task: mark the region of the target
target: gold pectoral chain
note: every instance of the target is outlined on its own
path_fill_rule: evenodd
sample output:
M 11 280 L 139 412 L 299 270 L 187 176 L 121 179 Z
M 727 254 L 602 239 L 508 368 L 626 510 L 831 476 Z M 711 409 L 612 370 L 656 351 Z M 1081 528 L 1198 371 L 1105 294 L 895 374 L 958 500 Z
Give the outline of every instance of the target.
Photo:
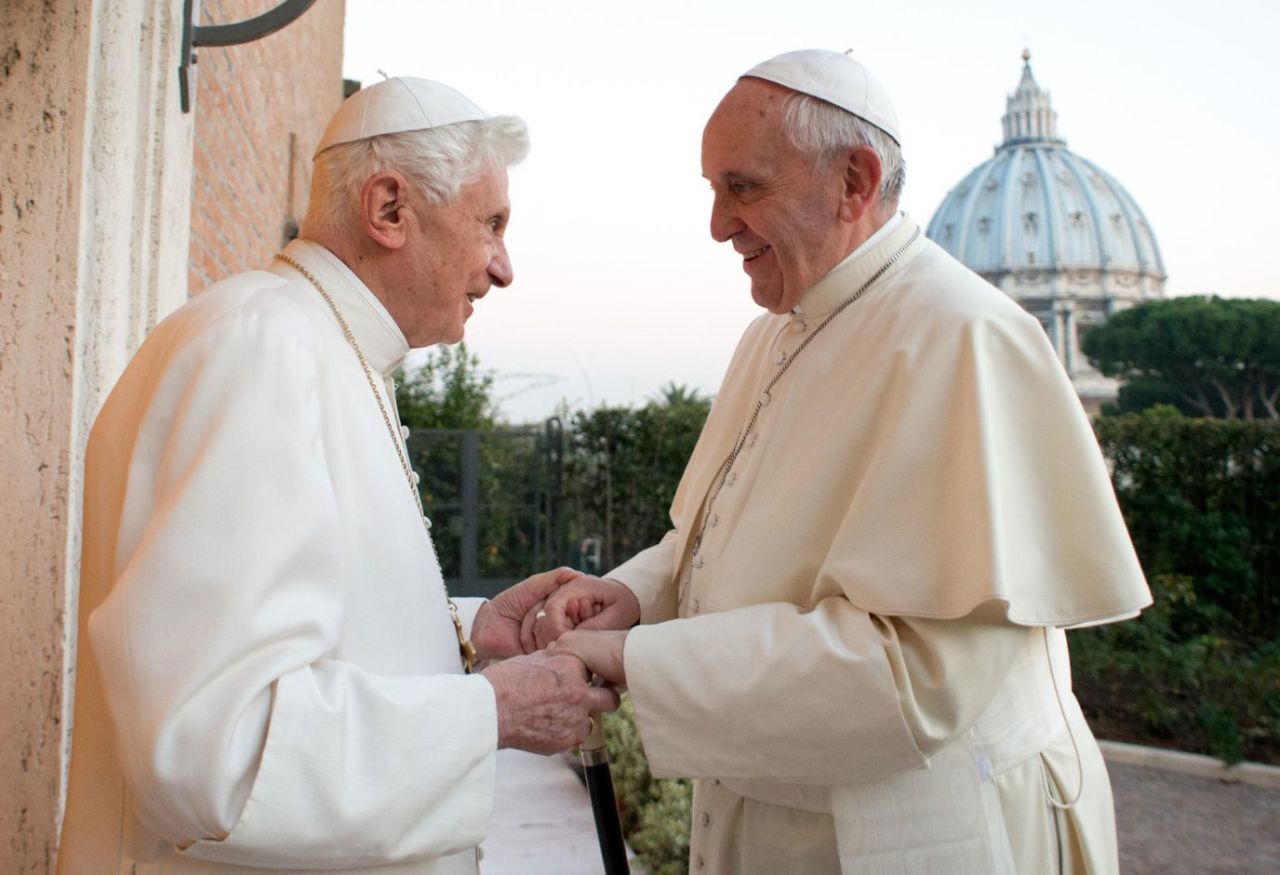
M 372 370 L 347 322 L 333 299 L 314 275 L 298 261 L 282 253 L 276 253 L 275 258 L 291 266 L 305 277 L 316 289 L 330 308 L 348 343 L 355 353 L 361 365 L 380 412 L 414 500 L 429 538 L 431 526 L 401 440 L 392 422 L 388 410 L 376 385 Z M 456 604 L 445 588 L 445 593 L 451 620 L 454 626 L 465 671 L 471 672 L 477 660 L 476 648 L 466 637 Z
M 856 301 L 895 264 L 920 235 L 918 226 L 909 239 L 896 251 L 851 295 L 832 310 L 799 345 L 791 355 L 786 357 L 778 370 L 759 394 L 754 408 L 747 422 L 740 432 L 728 456 L 718 472 L 718 480 L 704 511 L 700 529 L 693 542 L 694 553 L 700 548 L 712 507 L 721 491 L 736 460 L 753 428 L 764 405 L 762 396 L 767 395 L 816 336 L 842 312 Z

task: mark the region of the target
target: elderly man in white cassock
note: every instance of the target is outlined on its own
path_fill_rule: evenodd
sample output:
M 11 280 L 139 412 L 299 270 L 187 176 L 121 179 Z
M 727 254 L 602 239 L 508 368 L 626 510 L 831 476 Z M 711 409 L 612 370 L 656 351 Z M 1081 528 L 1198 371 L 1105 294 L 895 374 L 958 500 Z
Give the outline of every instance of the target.
M 355 94 L 336 113 L 317 148 L 310 206 L 300 236 L 263 269 L 232 277 L 197 295 L 153 330 L 113 390 L 91 433 L 86 470 L 80 637 L 70 795 L 58 867 L 63 875 L 299 872 L 473 875 L 494 802 L 496 749 L 510 747 L 545 753 L 565 750 L 589 733 L 589 711 L 616 707 L 615 693 L 591 687 L 582 661 L 568 654 L 522 655 L 519 625 L 529 608 L 574 574 L 565 569 L 534 576 L 489 602 L 448 597 L 396 413 L 391 376 L 411 348 L 458 341 L 477 301 L 513 279 L 503 237 L 509 218 L 506 168 L 528 152 L 526 129 L 517 117 L 489 115 L 445 85 L 419 79 L 390 79 Z M 471 673 L 473 660 L 506 659 Z
M 1151 601 L 1088 422 L 1037 320 L 933 244 L 897 205 L 904 178 L 897 119 L 888 94 L 852 56 L 800 50 L 749 69 L 723 99 L 705 127 L 701 165 L 713 191 L 710 234 L 739 252 L 756 302 L 768 311 L 750 324 L 735 353 L 670 510 L 674 528 L 665 539 L 601 579 L 579 578 L 536 609 L 530 626 L 537 643 L 576 653 L 596 672 L 630 688 L 644 749 L 656 776 L 693 776 L 692 872 L 989 875 L 1116 872 L 1118 866 L 1112 797 L 1103 760 L 1072 692 L 1064 628 L 1130 618 Z M 572 632 L 584 597 L 602 611 Z

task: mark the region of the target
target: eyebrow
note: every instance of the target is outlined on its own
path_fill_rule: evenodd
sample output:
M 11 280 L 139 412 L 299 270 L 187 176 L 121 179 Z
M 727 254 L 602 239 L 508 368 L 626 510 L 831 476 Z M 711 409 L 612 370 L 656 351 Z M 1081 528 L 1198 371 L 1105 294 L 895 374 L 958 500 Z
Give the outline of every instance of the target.
M 713 182 L 718 180 L 724 183 L 741 182 L 750 182 L 754 183 L 759 181 L 758 177 L 751 176 L 739 171 L 730 170 L 723 173 L 717 178 L 708 177 L 703 173 L 703 178 Z

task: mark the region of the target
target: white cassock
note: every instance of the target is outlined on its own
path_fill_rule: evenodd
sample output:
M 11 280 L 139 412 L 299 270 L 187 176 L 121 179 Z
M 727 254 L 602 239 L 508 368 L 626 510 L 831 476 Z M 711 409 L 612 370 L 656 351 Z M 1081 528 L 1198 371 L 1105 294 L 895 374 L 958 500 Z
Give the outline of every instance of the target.
M 691 872 L 988 875 L 1117 871 L 1114 818 L 1106 768 L 1072 694 L 1063 627 L 1131 617 L 1151 601 L 1089 424 L 1037 321 L 922 236 L 912 220 L 901 216 L 805 293 L 793 314 L 758 317 L 740 343 L 676 495 L 668 538 L 612 572 L 639 596 L 644 624 L 629 634 L 624 659 L 642 740 L 655 775 L 695 777 Z M 857 301 L 813 335 L 831 312 L 906 244 L 899 260 Z M 713 503 L 718 474 L 759 400 L 760 412 Z M 795 360 L 769 392 L 766 384 L 793 355 Z
M 473 873 L 493 804 L 497 727 L 494 694 L 485 678 L 464 675 L 438 563 L 367 377 L 323 298 L 295 269 L 278 262 L 269 269 L 236 276 L 199 294 L 154 329 L 107 400 L 90 437 L 86 475 L 80 635 L 70 793 L 58 865 L 63 875 L 285 872 L 375 872 L 386 875 Z M 300 239 L 285 249 L 318 277 L 350 324 L 397 430 L 389 377 L 408 350 L 404 337 L 378 300 L 332 253 Z M 461 599 L 463 614 L 472 614 L 478 603 Z

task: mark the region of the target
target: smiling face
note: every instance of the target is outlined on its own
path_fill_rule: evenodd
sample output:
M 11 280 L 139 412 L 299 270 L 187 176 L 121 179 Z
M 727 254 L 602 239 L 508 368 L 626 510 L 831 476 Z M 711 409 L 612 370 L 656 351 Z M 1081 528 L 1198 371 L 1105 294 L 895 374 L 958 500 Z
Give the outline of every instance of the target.
M 743 257 L 743 268 L 751 279 L 752 295 L 757 304 L 777 314 L 791 311 L 803 294 L 849 252 L 848 228 L 841 218 L 844 162 L 834 160 L 815 167 L 813 160 L 790 143 L 783 130 L 783 104 L 790 91 L 770 83 L 750 78 L 739 81 L 716 108 L 703 132 L 702 175 L 710 181 L 714 196 L 710 225 L 712 237 L 719 242 L 730 242 Z
M 478 177 L 462 187 L 457 197 L 445 204 L 430 203 L 418 192 L 411 193 L 404 245 L 396 251 L 397 269 L 386 280 L 384 302 L 412 348 L 442 343 L 456 343 L 463 338 L 465 321 L 470 317 L 475 301 L 484 296 L 492 286 L 508 287 L 514 276 L 503 238 L 510 215 L 506 167 L 495 165 L 484 168 Z

